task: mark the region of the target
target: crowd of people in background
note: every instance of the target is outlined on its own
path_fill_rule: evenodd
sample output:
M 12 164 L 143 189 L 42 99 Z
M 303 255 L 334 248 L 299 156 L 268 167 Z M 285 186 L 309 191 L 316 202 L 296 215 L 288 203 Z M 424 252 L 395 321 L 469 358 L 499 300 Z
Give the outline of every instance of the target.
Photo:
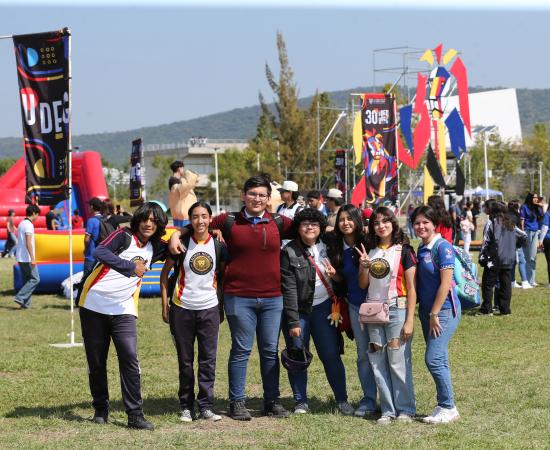
M 436 407 L 421 420 L 432 425 L 459 420 L 449 364 L 449 344 L 461 320 L 461 304 L 453 296 L 454 246 L 462 246 L 466 253 L 479 248 L 479 264 L 483 266 L 481 315 L 511 315 L 512 288 L 531 289 L 539 285 L 535 277 L 537 251 L 545 251 L 550 288 L 550 213 L 544 210 L 544 198 L 530 192 L 521 205 L 519 201 L 464 199 L 447 204 L 441 195 L 430 196 L 426 205 L 410 204 L 406 211 L 406 226 L 401 228 L 396 210 L 388 206 L 359 208 L 345 203 L 343 191 L 333 188 L 324 194 L 314 189 L 301 196 L 297 182 L 286 180 L 279 189 L 283 202 L 273 214 L 267 209 L 272 192 L 271 180 L 260 174 L 245 181 L 242 192 L 243 209 L 214 216 L 208 203 L 198 201 L 189 208 L 189 224 L 178 228 L 167 243 L 161 240 L 169 218 L 155 203 L 145 203 L 132 218 L 109 200 L 92 199 L 85 228 L 84 273 L 79 288 L 79 306 L 96 424 L 108 423 L 109 409 L 106 368 L 109 341 L 114 340 L 120 365 L 122 393 L 130 428 L 154 429 L 143 413 L 136 334 L 137 300 L 141 278 L 155 260 L 166 260 L 161 276 L 162 320 L 169 325 L 178 358 L 180 421 L 191 422 L 198 417 L 216 422 L 223 418 L 213 410 L 219 324 L 226 318 L 232 338 L 228 366 L 228 416 L 244 422 L 253 419 L 246 404 L 246 377 L 255 337 L 260 359 L 264 416 L 283 418 L 291 414 L 280 401 L 279 335 L 284 335 L 287 375 L 293 395 L 295 415 L 310 413 L 307 369 L 313 358 L 309 347 L 314 344 L 339 413 L 376 420 L 381 426 L 395 421 L 411 422 L 417 413 L 411 353 L 416 305 L 425 345 L 425 363 L 435 383 Z M 7 223 L 10 245 L 1 256 L 13 252 L 14 244 L 25 283 L 14 300 L 26 309 L 39 278 L 34 258 L 33 223 L 40 212 L 36 206 L 28 206 L 26 219 L 16 229 L 13 221 Z M 348 334 L 353 335 L 357 352 L 356 371 L 363 395 L 355 407 L 349 402 L 345 366 L 342 359 L 343 337 L 337 326 L 345 317 L 349 322 Z M 198 341 L 198 393 L 195 397 L 194 340 Z M 47 218 L 48 228 L 56 229 L 56 214 L 53 207 Z M 82 219 L 75 210 L 73 226 L 83 226 Z M 335 308 L 337 297 L 344 298 L 344 311 Z M 478 230 L 482 210 L 487 218 L 482 230 Z M 521 281 L 514 279 L 517 266 Z M 412 239 L 420 240 L 415 251 Z

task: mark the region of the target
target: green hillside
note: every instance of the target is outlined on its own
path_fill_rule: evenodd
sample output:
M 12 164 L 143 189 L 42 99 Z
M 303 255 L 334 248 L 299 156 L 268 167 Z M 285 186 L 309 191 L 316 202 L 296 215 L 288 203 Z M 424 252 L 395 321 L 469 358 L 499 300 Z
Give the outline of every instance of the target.
M 130 142 L 137 137 L 142 137 L 145 143 L 168 143 L 185 141 L 193 136 L 205 136 L 212 139 L 220 138 L 233 139 L 248 139 L 254 135 L 260 111 L 259 106 L 251 106 L 183 121 L 151 127 L 147 127 L 126 131 L 73 136 L 74 145 L 79 145 L 81 149 L 94 149 L 99 151 L 112 163 L 116 165 L 123 164 L 129 158 Z M 547 122 L 550 126 L 550 89 L 517 89 L 518 104 L 523 132 L 528 133 L 535 122 Z M 14 157 L 21 155 L 21 138 L 0 138 L 0 156 L 5 157 Z M 338 106 L 346 106 L 351 92 L 363 92 L 370 91 L 372 87 L 357 87 L 347 90 L 329 92 L 333 103 Z M 304 106 L 309 105 L 312 97 L 305 97 L 299 101 Z M 473 87 L 470 92 L 477 92 L 494 88 Z

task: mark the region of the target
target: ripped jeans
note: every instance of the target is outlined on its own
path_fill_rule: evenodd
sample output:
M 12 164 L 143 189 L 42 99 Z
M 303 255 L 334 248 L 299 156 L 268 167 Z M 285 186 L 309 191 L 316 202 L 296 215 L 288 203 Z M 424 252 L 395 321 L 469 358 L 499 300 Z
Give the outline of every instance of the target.
M 411 349 L 412 337 L 404 344 L 401 340 L 401 331 L 406 318 L 406 308 L 397 308 L 396 300 L 391 300 L 389 304 L 389 324 L 368 324 L 370 343 L 368 355 L 374 374 L 379 393 L 382 416 L 396 417 L 402 413 L 413 417 L 416 412 L 416 406 L 413 381 Z M 394 348 L 388 344 L 394 339 L 398 339 L 398 347 Z M 374 345 L 381 347 L 376 350 Z

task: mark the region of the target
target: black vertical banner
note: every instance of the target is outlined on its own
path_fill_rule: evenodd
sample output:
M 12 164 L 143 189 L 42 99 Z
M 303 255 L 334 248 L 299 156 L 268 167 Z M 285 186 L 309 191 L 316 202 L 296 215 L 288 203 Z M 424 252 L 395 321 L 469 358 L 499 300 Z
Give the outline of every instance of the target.
M 22 114 L 24 153 L 26 162 L 26 203 L 52 205 L 68 198 L 68 166 L 67 161 L 70 127 L 69 118 L 69 33 L 67 29 L 59 31 L 13 36 L 14 48 L 16 57 Z
M 144 193 L 142 175 L 143 147 L 141 138 L 132 141 L 132 147 L 130 161 L 130 206 L 135 207 L 144 203 Z
M 369 204 L 376 204 L 386 201 L 396 204 L 398 194 L 395 111 L 394 104 L 394 97 L 386 94 L 364 94 L 361 112 L 361 116 L 363 139 L 363 156 L 365 175 L 366 199 Z
M 343 192 L 347 192 L 346 167 L 346 150 L 342 149 L 337 149 L 336 152 L 334 165 L 335 171 L 336 187 Z

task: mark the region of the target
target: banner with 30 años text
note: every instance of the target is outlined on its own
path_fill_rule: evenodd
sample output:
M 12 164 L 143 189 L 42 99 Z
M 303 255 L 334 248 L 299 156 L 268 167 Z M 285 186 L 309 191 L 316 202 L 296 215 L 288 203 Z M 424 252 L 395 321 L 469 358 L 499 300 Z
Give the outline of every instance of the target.
M 65 29 L 59 31 L 13 36 L 18 76 L 22 116 L 24 153 L 26 162 L 26 202 L 31 204 L 54 205 L 68 197 L 68 169 L 67 158 L 70 139 L 69 106 L 69 31 Z
M 397 202 L 398 191 L 396 145 L 395 102 L 393 95 L 381 94 L 364 94 L 362 103 L 361 116 L 363 144 L 363 160 L 365 173 L 366 201 L 370 204 L 377 204 L 389 201 L 393 204 Z

